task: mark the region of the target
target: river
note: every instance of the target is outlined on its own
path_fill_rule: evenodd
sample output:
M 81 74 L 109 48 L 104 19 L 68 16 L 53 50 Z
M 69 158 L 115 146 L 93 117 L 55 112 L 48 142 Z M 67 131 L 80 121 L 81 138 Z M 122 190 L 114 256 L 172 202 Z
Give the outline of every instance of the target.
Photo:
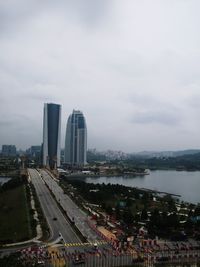
M 200 203 L 200 192 L 199 194 L 200 186 L 200 171 L 190 172 L 185 171 L 163 170 L 157 170 L 155 171 L 150 171 L 150 174 L 145 176 L 136 176 L 132 177 L 128 176 L 124 177 L 123 176 L 105 177 L 87 177 L 85 182 L 92 183 L 119 184 L 132 187 L 145 188 L 176 194 L 181 195 L 180 199 L 188 202 L 195 203 Z

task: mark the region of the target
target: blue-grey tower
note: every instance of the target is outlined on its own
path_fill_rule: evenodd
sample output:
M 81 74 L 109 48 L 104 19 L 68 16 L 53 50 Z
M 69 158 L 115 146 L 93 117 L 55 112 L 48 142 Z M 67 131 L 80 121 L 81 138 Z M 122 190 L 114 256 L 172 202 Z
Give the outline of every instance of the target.
M 65 144 L 65 163 L 72 165 L 76 165 L 81 166 L 86 164 L 87 162 L 86 154 L 87 150 L 87 131 L 86 122 L 83 113 L 80 111 L 73 110 L 73 112 L 69 117 L 67 123 L 66 131 Z
M 44 106 L 43 128 L 43 166 L 49 167 L 51 168 L 55 168 L 60 165 L 60 154 L 61 150 L 60 150 L 61 128 L 61 105 L 50 103 L 45 103 Z

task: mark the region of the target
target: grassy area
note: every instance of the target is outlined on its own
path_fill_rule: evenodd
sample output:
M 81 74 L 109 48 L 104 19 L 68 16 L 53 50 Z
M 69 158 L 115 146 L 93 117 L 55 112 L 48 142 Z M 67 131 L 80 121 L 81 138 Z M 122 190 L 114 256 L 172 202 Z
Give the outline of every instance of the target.
M 29 219 L 29 212 L 27 209 L 26 199 L 25 186 L 21 185 L 17 187 L 0 193 L 0 242 L 1 244 L 5 243 L 16 242 L 29 239 L 31 235 Z
M 40 224 L 42 228 L 42 234 L 43 232 L 42 240 L 45 241 L 49 238 L 49 234 L 50 232 L 48 224 L 45 217 L 39 201 L 37 196 L 36 191 L 32 183 L 31 185 L 30 183 L 31 189 L 35 203 L 35 207 L 37 211 L 38 215 L 38 217 Z

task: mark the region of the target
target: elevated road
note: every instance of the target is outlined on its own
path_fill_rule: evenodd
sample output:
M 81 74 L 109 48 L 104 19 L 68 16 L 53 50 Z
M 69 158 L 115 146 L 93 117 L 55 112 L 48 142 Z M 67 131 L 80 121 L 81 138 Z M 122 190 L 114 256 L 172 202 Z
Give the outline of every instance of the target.
M 42 179 L 39 173 L 36 169 L 28 169 L 29 174 L 32 182 L 36 190 L 36 192 L 45 216 L 49 225 L 51 233 L 51 237 L 50 237 L 49 241 L 52 242 L 59 239 L 60 236 L 63 237 L 65 243 L 77 242 L 81 242 L 79 238 L 73 230 L 69 223 L 63 215 L 57 204 L 55 200 L 52 196 L 49 190 Z
M 63 189 L 59 186 L 58 182 L 46 171 L 44 170 L 40 170 L 43 179 L 52 191 L 55 196 L 55 197 L 62 207 L 66 212 L 69 218 L 74 222 L 76 226 L 82 234 L 86 237 L 89 242 L 94 242 L 101 239 L 95 231 L 91 229 L 91 228 L 88 224 L 88 218 L 87 214 L 80 209 L 71 199 L 68 195 L 64 193 Z

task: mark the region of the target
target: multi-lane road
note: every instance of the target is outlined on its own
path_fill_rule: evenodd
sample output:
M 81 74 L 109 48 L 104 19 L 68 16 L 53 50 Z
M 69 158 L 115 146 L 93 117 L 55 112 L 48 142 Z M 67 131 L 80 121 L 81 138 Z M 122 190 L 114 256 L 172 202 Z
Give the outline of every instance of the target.
M 80 209 L 71 199 L 68 195 L 64 193 L 63 189 L 59 186 L 58 182 L 46 171 L 44 169 L 40 169 L 42 170 L 39 170 L 41 176 L 43 180 L 48 186 L 54 195 L 56 199 L 62 207 L 66 212 L 68 216 L 75 224 L 84 237 L 86 237 L 89 242 L 96 242 L 97 240 L 101 240 L 101 239 L 97 233 L 89 226 L 88 222 L 88 218 L 87 214 Z
M 115 250 L 104 244 L 98 248 L 94 248 L 90 243 L 83 244 L 79 247 L 73 247 L 60 245 L 41 248 L 38 245 L 38 250 L 29 251 L 29 248 L 21 250 L 21 260 L 24 262 L 28 261 L 29 262 L 36 261 L 36 263 L 43 262 L 45 266 L 66 266 L 74 266 L 76 258 L 82 255 L 84 259 L 82 266 L 90 267 L 113 266 L 132 266 L 134 260 L 137 261 L 139 254 L 144 260 L 144 266 L 154 266 L 155 262 L 159 263 L 165 260 L 170 261 L 175 263 L 180 262 L 189 261 L 199 262 L 200 256 L 199 243 L 195 244 L 187 243 L 184 245 L 182 241 L 182 248 L 178 245 L 175 246 L 163 244 L 154 248 L 142 248 L 135 245 L 134 250 L 121 251 L 117 249 Z M 87 222 L 88 219 L 86 214 L 65 194 L 53 176 L 44 170 L 28 169 L 29 176 L 36 190 L 37 195 L 51 231 L 49 242 L 57 241 L 61 236 L 65 243 L 81 243 L 80 239 L 76 234 L 70 224 L 64 216 L 59 207 L 58 202 L 62 207 L 81 232 L 87 238 L 89 242 L 97 242 L 101 243 L 100 239 L 95 231 L 90 228 Z M 190 245 L 192 248 L 188 250 L 182 250 Z
M 28 169 L 29 174 L 32 182 L 36 190 L 36 192 L 45 216 L 47 220 L 50 229 L 51 235 L 49 241 L 54 241 L 62 237 L 65 243 L 74 243 L 81 242 L 79 238 L 73 230 L 70 224 L 66 219 L 59 208 L 55 200 L 52 196 L 44 181 L 41 177 L 40 173 L 35 169 Z

